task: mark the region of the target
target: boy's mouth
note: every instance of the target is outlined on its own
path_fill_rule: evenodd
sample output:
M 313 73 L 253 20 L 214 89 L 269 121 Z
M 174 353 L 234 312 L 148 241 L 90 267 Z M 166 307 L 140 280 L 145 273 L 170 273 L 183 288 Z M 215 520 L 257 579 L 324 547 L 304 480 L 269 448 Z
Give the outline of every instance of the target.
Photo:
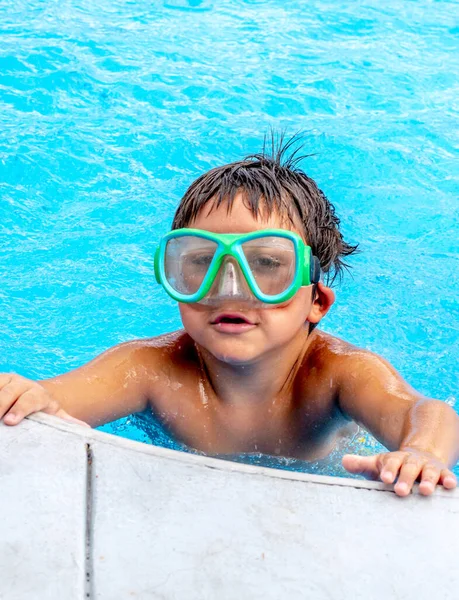
M 226 313 L 221 313 L 211 320 L 211 325 L 221 332 L 230 333 L 240 333 L 256 327 L 256 323 L 247 318 L 244 314 L 233 312 L 224 312 Z

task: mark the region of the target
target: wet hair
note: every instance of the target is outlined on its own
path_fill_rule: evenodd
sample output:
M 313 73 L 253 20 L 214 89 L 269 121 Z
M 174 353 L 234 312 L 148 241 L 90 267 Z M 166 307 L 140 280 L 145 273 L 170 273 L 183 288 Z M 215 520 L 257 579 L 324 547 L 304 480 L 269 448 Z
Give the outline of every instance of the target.
M 199 177 L 192 183 L 181 200 L 174 217 L 172 228 L 176 229 L 188 226 L 206 205 L 209 212 L 227 202 L 228 214 L 231 210 L 237 193 L 243 193 L 243 201 L 255 218 L 267 218 L 275 211 L 281 218 L 285 218 L 292 224 L 296 224 L 299 216 L 305 238 L 312 251 L 319 259 L 326 283 L 330 285 L 350 266 L 342 259 L 357 251 L 357 246 L 345 242 L 339 229 L 340 221 L 335 212 L 335 208 L 313 180 L 299 167 L 299 163 L 308 156 L 299 154 L 302 148 L 300 135 L 296 135 L 286 141 L 282 134 L 277 137 L 272 133 L 269 140 L 265 137 L 262 153 L 251 155 L 239 161 L 212 169 Z

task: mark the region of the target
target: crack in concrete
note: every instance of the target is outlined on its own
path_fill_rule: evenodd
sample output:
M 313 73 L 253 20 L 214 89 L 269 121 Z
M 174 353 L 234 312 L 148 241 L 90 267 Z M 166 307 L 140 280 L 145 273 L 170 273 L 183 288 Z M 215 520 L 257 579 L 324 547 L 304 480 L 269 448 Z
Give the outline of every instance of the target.
M 93 539 L 93 529 L 92 525 L 93 509 L 93 452 L 90 444 L 86 442 L 86 506 L 85 533 L 85 561 L 84 559 L 85 569 L 84 596 L 85 600 L 93 599 L 93 587 L 92 583 L 93 569 L 92 545 Z

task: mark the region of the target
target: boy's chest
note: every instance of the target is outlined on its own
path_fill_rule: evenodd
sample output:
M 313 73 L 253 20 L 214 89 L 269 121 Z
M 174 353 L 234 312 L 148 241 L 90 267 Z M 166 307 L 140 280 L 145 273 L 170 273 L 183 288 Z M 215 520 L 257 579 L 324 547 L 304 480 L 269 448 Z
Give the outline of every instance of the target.
M 259 452 L 274 455 L 290 456 L 307 459 L 317 458 L 327 448 L 326 454 L 330 451 L 330 440 L 343 423 L 336 408 L 332 394 L 315 386 L 308 390 L 299 390 L 287 396 L 268 399 L 247 405 L 223 404 L 208 391 L 199 381 L 197 386 L 182 386 L 179 400 L 177 396 L 173 402 L 161 402 L 162 406 L 161 410 L 155 410 L 156 414 L 178 440 L 198 450 L 211 454 L 246 453 Z

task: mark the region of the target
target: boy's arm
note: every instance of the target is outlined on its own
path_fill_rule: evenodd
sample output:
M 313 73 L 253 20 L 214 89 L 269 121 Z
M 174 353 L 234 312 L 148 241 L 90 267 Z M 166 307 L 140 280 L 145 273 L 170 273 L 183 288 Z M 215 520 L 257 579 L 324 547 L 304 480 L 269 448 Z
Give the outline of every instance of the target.
M 425 398 L 408 385 L 391 365 L 377 355 L 362 350 L 349 353 L 340 363 L 339 405 L 342 411 L 367 429 L 392 452 L 370 457 L 347 456 L 342 459 L 346 470 L 373 478 L 380 478 L 388 484 L 399 478 L 394 490 L 400 495 L 408 494 L 417 478 L 421 479 L 420 492 L 429 495 L 439 481 L 446 488 L 456 487 L 456 478 L 449 468 L 455 464 L 459 457 L 459 418 L 453 409 L 444 402 Z
M 65 417 L 66 413 L 93 426 L 97 426 L 146 408 L 148 401 L 147 383 L 148 379 L 147 370 L 149 349 L 144 343 L 135 341 L 121 344 L 107 351 L 81 367 L 62 375 L 50 379 L 34 382 L 18 376 L 5 374 L 0 377 L 11 378 L 2 388 L 0 395 L 0 410 L 9 404 L 9 409 L 1 411 L 5 414 L 5 424 L 16 424 L 26 416 L 39 410 Z

